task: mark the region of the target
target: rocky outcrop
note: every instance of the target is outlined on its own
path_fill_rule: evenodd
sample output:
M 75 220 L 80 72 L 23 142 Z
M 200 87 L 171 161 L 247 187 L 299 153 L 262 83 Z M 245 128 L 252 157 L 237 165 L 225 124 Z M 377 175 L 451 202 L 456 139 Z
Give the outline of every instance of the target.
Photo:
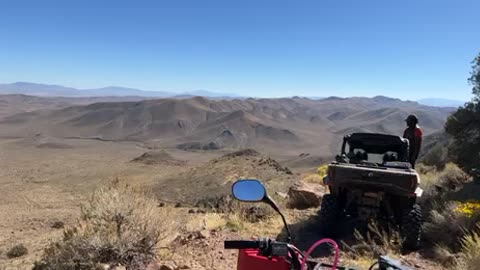
M 287 200 L 287 207 L 297 209 L 305 209 L 315 207 L 319 207 L 323 196 L 325 193 L 325 189 L 321 184 L 308 183 L 301 181 L 299 181 L 289 188 Z

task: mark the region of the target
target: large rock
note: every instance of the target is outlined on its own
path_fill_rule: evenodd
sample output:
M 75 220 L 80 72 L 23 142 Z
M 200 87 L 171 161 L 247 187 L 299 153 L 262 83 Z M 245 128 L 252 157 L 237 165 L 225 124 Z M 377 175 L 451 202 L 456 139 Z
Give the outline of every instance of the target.
M 319 207 L 323 196 L 325 193 L 325 189 L 321 184 L 308 183 L 301 181 L 299 181 L 289 188 L 287 200 L 287 207 L 297 209 L 305 209 L 315 207 Z

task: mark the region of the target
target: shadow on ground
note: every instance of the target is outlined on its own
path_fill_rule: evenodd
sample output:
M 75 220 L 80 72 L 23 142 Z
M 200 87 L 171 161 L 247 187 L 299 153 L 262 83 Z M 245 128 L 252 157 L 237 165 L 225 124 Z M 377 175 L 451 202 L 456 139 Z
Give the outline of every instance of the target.
M 480 192 L 480 181 L 471 181 L 473 182 L 466 183 L 458 190 L 453 192 L 449 194 L 448 199 L 460 201 L 464 202 L 473 200 L 476 201 L 478 200 Z
M 289 228 L 291 232 L 293 244 L 301 250 L 306 251 L 319 240 L 325 238 L 331 238 L 339 244 L 340 249 L 342 249 L 342 242 L 351 245 L 355 244 L 354 231 L 356 229 L 362 229 L 357 226 L 358 222 L 352 219 L 346 219 L 338 223 L 336 227 L 330 230 L 336 232 L 333 236 L 328 233 L 322 233 L 320 229 L 320 223 L 317 212 L 296 223 L 289 224 Z M 324 244 L 317 247 L 311 255 L 314 257 L 327 257 L 333 255 L 333 248 L 328 244 Z M 284 228 L 281 233 L 277 237 L 278 240 L 282 241 L 286 240 L 286 232 Z

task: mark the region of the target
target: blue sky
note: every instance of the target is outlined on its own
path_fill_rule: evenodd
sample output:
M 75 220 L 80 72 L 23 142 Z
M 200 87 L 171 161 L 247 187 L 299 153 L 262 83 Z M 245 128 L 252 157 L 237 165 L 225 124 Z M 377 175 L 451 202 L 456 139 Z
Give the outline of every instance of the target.
M 368 96 L 383 95 L 413 100 L 428 97 L 434 97 L 469 100 L 471 89 L 467 82 L 471 62 L 480 49 L 479 0 L 446 1 L 442 0 L 363 1 L 321 0 L 310 1 L 254 0 L 231 1 L 227 0 L 124 1 L 44 1 L 0 0 L 0 82 L 7 83 L 21 81 L 58 84 L 81 88 L 89 88 L 116 85 L 151 90 L 174 91 L 189 91 L 199 89 L 260 97 L 301 96 Z

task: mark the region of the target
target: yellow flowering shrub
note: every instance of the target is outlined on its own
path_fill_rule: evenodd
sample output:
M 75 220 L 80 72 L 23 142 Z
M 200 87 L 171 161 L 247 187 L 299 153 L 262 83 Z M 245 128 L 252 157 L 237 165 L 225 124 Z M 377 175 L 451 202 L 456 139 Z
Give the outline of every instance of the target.
M 455 210 L 455 211 L 468 217 L 472 217 L 475 213 L 480 213 L 480 201 L 470 201 L 466 202 L 457 202 L 457 204 Z
M 319 166 L 317 169 L 317 173 L 307 173 L 303 175 L 301 177 L 303 181 L 311 183 L 316 183 L 323 184 L 323 179 L 327 174 L 328 164 L 324 164 L 326 165 Z
M 323 165 L 319 167 L 318 166 L 317 173 L 323 180 L 323 176 L 324 178 L 327 174 L 328 164 L 324 164 L 326 165 Z

